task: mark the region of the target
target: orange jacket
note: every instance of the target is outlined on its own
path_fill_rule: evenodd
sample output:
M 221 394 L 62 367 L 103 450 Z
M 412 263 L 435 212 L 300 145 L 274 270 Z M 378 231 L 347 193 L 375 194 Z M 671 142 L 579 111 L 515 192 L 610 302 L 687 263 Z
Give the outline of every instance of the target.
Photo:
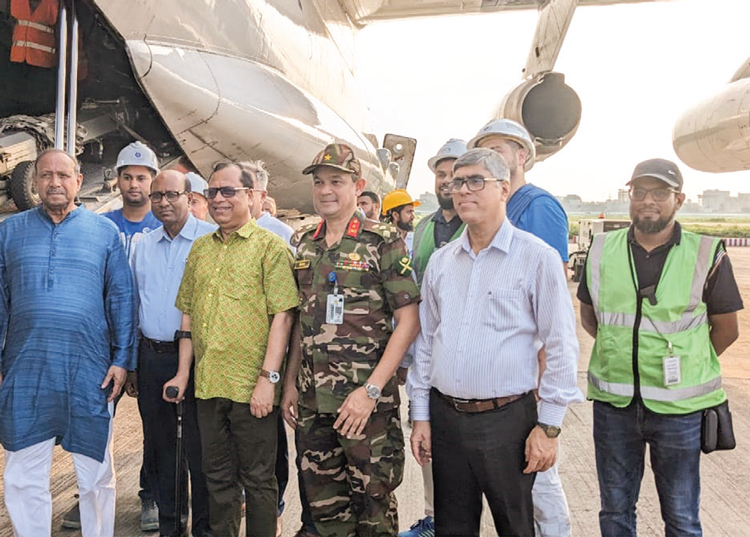
M 55 26 L 58 18 L 58 0 L 42 0 L 32 13 L 29 0 L 11 0 L 11 14 L 17 21 L 12 37 L 13 41 L 10 54 L 10 61 L 21 63 L 25 62 L 31 65 L 50 68 L 56 66 L 57 62 L 56 55 Z

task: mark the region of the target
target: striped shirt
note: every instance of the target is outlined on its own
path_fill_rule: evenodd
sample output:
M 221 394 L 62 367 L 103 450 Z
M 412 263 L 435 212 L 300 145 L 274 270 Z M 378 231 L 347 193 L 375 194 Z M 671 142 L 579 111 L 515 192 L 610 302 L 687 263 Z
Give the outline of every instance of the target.
M 432 386 L 448 396 L 465 399 L 488 399 L 525 393 L 539 387 L 539 422 L 560 427 L 569 403 L 581 401 L 583 397 L 575 382 L 579 350 L 575 328 L 575 315 L 557 251 L 529 233 L 515 229 L 506 218 L 489 246 L 475 255 L 471 248 L 467 230 L 455 241 L 435 252 L 428 263 L 422 289 L 423 300 L 420 306 L 421 333 L 416 344 L 415 366 L 409 372 L 410 395 L 414 420 L 429 420 L 429 391 Z M 538 384 L 537 338 L 545 345 L 548 365 Z

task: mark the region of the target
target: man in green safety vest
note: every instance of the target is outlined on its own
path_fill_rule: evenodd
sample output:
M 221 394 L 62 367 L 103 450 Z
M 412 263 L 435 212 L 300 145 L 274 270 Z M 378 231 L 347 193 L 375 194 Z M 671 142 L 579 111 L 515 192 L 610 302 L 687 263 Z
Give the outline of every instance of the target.
M 418 283 L 420 284 L 428 261 L 433 252 L 459 236 L 465 227 L 454 209 L 453 200 L 450 189 L 453 177 L 453 165 L 456 159 L 466 152 L 466 144 L 463 140 L 455 139 L 450 139 L 441 148 L 436 155 L 429 159 L 428 164 L 435 176 L 435 192 L 440 208 L 434 213 L 422 219 L 415 229 L 413 247 L 413 264 Z
M 594 236 L 578 292 L 583 327 L 595 338 L 588 371 L 588 398 L 594 401 L 594 438 L 601 504 L 599 518 L 602 535 L 636 536 L 636 504 L 643 472 L 646 443 L 649 450 L 667 536 L 702 536 L 699 518 L 701 411 L 726 402 L 718 356 L 738 338 L 738 312 L 743 306 L 723 241 L 682 230 L 674 216 L 685 200 L 682 174 L 673 162 L 653 158 L 637 165 L 629 183 L 631 227 Z

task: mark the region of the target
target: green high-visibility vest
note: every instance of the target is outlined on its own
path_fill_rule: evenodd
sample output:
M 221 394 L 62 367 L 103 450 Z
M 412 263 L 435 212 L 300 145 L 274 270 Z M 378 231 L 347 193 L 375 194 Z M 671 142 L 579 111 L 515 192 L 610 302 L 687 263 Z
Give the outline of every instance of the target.
M 434 234 L 434 213 L 422 219 L 418 225 L 414 233 L 413 248 L 413 259 L 414 271 L 417 277 L 417 282 L 420 287 L 424 274 L 429 259 L 436 249 Z M 452 236 L 449 242 L 451 242 L 460 236 L 465 227 L 465 223 L 462 223 Z
M 655 412 L 665 414 L 685 414 L 720 404 L 727 398 L 721 386 L 721 369 L 716 353 L 711 343 L 706 305 L 702 298 L 704 286 L 720 240 L 682 231 L 680 243 L 670 247 L 656 290 L 656 304 L 652 305 L 647 298 L 638 299 L 636 288 L 637 276 L 628 249 L 627 228 L 595 236 L 587 261 L 587 282 L 598 324 L 597 333 L 588 369 L 588 398 L 609 403 L 617 407 L 626 407 L 635 395 L 635 373 L 637 367 L 639 391 L 645 406 Z M 680 356 L 681 381 L 677 384 L 666 385 L 663 359 L 669 355 Z M 640 323 L 637 316 L 639 300 L 641 304 Z M 637 334 L 637 353 L 634 348 L 634 335 Z

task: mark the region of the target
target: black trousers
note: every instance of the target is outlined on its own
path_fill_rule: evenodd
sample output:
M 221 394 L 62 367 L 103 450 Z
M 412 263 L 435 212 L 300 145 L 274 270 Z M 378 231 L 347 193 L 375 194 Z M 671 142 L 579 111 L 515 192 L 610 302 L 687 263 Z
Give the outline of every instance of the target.
M 162 397 L 164 384 L 176 375 L 178 364 L 178 353 L 158 353 L 142 342 L 139 346 L 138 373 L 139 407 L 144 425 L 144 438 L 153 445 L 154 469 L 157 478 L 160 534 L 171 536 L 175 531 L 175 478 L 177 417 L 175 404 L 164 401 Z M 183 437 L 183 448 L 184 456 L 182 467 L 185 471 L 181 479 L 183 500 L 187 500 L 187 469 L 190 473 L 192 508 L 192 530 L 194 535 L 209 532 L 208 491 L 202 468 L 202 454 L 192 373 L 184 399 Z M 186 507 L 181 510 L 187 512 Z
M 459 412 L 433 389 L 430 394 L 430 419 L 432 444 L 436 537 L 478 537 L 482 510 L 482 495 L 486 496 L 493 516 L 498 535 L 502 537 L 534 537 L 532 490 L 535 474 L 522 474 L 527 464 L 525 460 L 525 441 L 537 422 L 537 405 L 532 393 L 495 410 L 479 413 Z
M 244 487 L 246 498 L 246 537 L 274 537 L 276 533 L 278 500 L 278 490 L 275 471 L 278 431 L 278 406 L 265 418 L 257 418 L 251 415 L 249 404 L 235 402 L 223 398 L 197 399 L 198 415 L 202 444 L 204 452 L 203 468 L 209 490 L 211 529 L 215 537 L 235 537 L 239 534 L 241 506 L 241 492 Z

